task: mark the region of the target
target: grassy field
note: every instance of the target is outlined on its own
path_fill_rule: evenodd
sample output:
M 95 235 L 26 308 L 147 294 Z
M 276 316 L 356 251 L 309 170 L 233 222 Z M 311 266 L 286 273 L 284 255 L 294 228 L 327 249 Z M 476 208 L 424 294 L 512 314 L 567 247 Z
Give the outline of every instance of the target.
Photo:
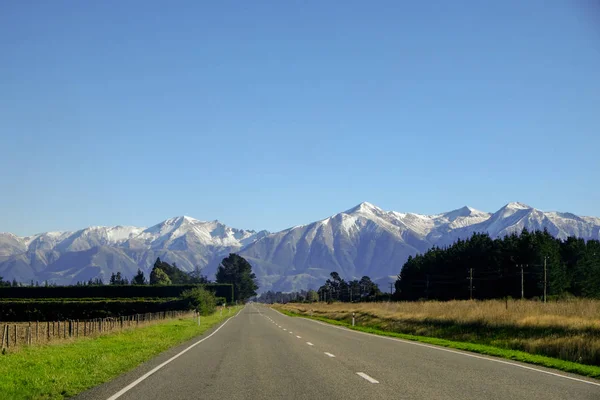
M 457 342 L 477 344 L 501 349 L 518 351 L 596 367 L 600 372 L 600 301 L 583 299 L 546 303 L 527 301 L 508 301 L 508 307 L 504 301 L 484 301 L 414 302 L 381 303 L 288 304 L 280 308 L 302 315 L 311 315 L 350 324 L 352 313 L 356 314 L 356 325 L 383 331 L 423 337 L 437 338 Z
M 0 356 L 0 399 L 60 399 L 71 396 L 109 380 L 133 368 L 163 351 L 198 335 L 237 312 L 241 307 L 232 307 L 230 316 L 226 311 L 221 317 L 218 311 L 210 317 L 201 317 L 201 326 L 197 326 L 197 321 L 193 318 L 174 320 L 145 327 L 95 338 L 85 338 L 69 343 L 41 346 L 25 347 L 16 352 Z

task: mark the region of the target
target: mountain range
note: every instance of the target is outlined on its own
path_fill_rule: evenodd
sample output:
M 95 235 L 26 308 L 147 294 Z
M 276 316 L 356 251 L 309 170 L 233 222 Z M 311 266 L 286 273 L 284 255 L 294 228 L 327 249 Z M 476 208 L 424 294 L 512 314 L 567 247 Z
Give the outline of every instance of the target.
M 478 232 L 486 232 L 493 238 L 524 230 L 546 230 L 558 239 L 575 236 L 587 239 L 600 239 L 600 218 L 578 216 L 570 213 L 544 212 L 521 203 L 509 203 L 493 214 L 466 207 L 440 214 L 432 215 L 386 211 L 365 201 L 355 207 L 322 220 L 273 233 L 231 228 L 218 221 L 201 221 L 185 216 L 171 218 L 149 228 L 126 226 L 104 227 L 90 227 L 73 232 L 48 232 L 21 238 L 10 233 L 0 233 L 0 276 L 22 282 L 43 281 L 67 284 L 99 278 L 107 282 L 111 274 L 119 271 L 125 276 L 132 277 L 139 267 L 148 274 L 157 257 L 189 272 L 199 266 L 204 274 L 212 278 L 221 259 L 229 253 L 236 252 L 250 261 L 259 281 L 260 291 L 271 290 L 286 291 L 319 287 L 332 271 L 336 271 L 347 280 L 367 275 L 385 286 L 394 280 L 408 256 L 424 252 L 433 246 L 445 246 Z

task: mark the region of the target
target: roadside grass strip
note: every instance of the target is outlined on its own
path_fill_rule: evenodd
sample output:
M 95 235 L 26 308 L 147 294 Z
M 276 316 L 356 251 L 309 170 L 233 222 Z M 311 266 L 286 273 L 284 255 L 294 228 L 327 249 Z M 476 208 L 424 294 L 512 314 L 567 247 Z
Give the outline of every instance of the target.
M 81 338 L 73 342 L 38 346 L 24 347 L 16 352 L 0 355 L 0 396 L 3 400 L 14 399 L 61 399 L 72 396 L 112 379 L 134 368 L 162 352 L 197 336 L 219 323 L 235 315 L 241 307 L 235 307 L 229 315 L 221 315 L 217 312 L 210 316 L 201 317 L 201 325 L 198 327 L 197 318 L 179 319 L 95 338 Z

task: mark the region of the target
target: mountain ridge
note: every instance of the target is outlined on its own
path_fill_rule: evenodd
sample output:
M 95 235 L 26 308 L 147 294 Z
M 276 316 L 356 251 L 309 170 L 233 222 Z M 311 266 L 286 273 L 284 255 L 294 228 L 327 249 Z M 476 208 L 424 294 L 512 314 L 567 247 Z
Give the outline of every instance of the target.
M 478 232 L 484 232 L 495 238 L 525 229 L 534 230 L 546 229 L 553 235 L 562 239 L 572 235 L 588 239 L 600 239 L 600 218 L 555 211 L 545 212 L 520 202 L 509 202 L 493 214 L 467 206 L 446 212 L 430 215 L 406 212 L 386 211 L 370 202 L 363 202 L 351 208 L 323 219 L 271 233 L 265 230 L 257 231 L 232 228 L 217 220 L 203 221 L 184 215 L 170 218 L 149 227 L 121 226 L 93 226 L 75 231 L 54 231 L 20 237 L 8 232 L 0 233 L 0 276 L 24 282 L 32 280 L 48 281 L 66 284 L 98 277 L 106 281 L 111 273 L 121 269 L 123 273 L 130 274 L 139 267 L 148 272 L 157 256 L 188 271 L 201 267 L 204 274 L 212 277 L 220 260 L 230 252 L 237 252 L 251 261 L 263 290 L 292 290 L 314 286 L 334 270 L 347 277 L 357 278 L 368 275 L 383 282 L 398 274 L 407 257 L 425 251 L 433 246 L 445 246 Z

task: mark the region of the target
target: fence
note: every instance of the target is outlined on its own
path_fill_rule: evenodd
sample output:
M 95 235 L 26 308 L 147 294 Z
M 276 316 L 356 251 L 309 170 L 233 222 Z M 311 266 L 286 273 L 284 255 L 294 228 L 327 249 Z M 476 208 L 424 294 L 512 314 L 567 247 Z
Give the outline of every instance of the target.
M 138 314 L 113 318 L 100 318 L 84 320 L 77 320 L 11 323 L 0 324 L 1 347 L 3 352 L 22 346 L 37 344 L 45 344 L 56 341 L 72 339 L 82 337 L 97 336 L 147 325 L 157 321 L 191 316 L 194 312 L 186 311 L 166 311 L 153 313 Z

